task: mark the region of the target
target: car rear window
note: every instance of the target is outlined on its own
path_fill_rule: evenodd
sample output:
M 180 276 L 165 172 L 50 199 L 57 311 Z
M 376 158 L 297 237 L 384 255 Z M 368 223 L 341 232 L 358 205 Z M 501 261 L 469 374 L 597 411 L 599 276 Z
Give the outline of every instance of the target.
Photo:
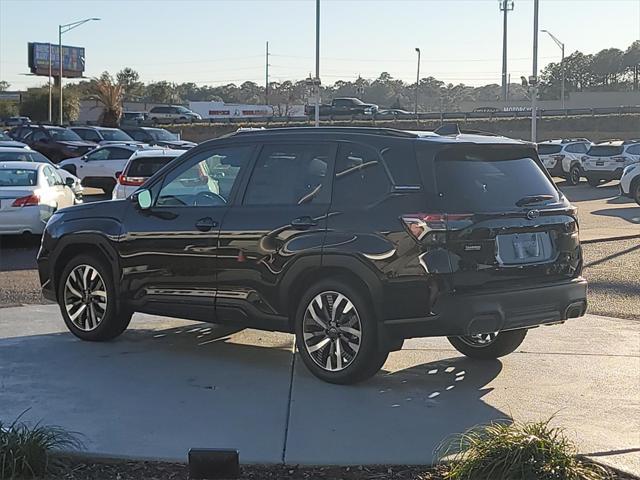
M 127 169 L 127 176 L 132 177 L 145 177 L 147 178 L 152 176 L 164 166 L 177 157 L 167 156 L 160 156 L 156 157 L 143 157 L 131 160 Z
M 623 146 L 601 145 L 597 145 L 591 147 L 587 153 L 587 155 L 591 156 L 600 157 L 605 157 L 619 155 L 623 153 Z
M 538 151 L 539 155 L 548 155 L 560 153 L 562 149 L 562 145 L 545 144 L 541 144 L 539 145 L 538 146 Z
M 438 193 L 445 211 L 462 213 L 475 212 L 493 212 L 515 209 L 517 202 L 527 196 L 540 195 L 551 195 L 556 203 L 559 199 L 557 190 L 534 159 L 527 157 L 511 156 L 502 152 L 491 155 L 491 149 L 462 149 L 443 152 L 436 157 L 435 168 Z
M 0 187 L 14 187 L 37 186 L 37 171 L 29 169 L 0 169 Z
M 134 140 L 124 132 L 120 130 L 101 130 L 101 134 L 106 141 L 124 141 L 128 142 Z

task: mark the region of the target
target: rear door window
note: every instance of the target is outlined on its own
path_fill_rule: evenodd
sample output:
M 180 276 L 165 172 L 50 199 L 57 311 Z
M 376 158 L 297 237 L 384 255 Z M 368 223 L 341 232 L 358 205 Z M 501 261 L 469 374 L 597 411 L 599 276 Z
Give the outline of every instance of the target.
M 312 145 L 277 144 L 264 146 L 258 158 L 247 187 L 243 204 L 248 205 L 285 205 L 326 204 L 330 202 L 330 185 L 329 176 L 333 153 L 335 148 L 332 144 Z
M 495 212 L 518 209 L 517 202 L 527 196 L 542 195 L 552 195 L 552 202 L 559 201 L 558 191 L 533 158 L 513 156 L 505 152 L 492 154 L 490 149 L 478 149 L 468 148 L 443 152 L 436 157 L 435 165 L 438 193 L 444 211 L 460 213 Z
M 392 178 L 394 185 L 399 186 L 420 186 L 420 178 L 416 161 L 415 152 L 412 143 L 406 142 L 398 143 L 390 147 L 382 148 L 381 155 L 387 168 Z
M 341 144 L 338 150 L 334 179 L 333 196 L 332 205 L 344 208 L 355 208 L 372 205 L 381 201 L 387 196 L 391 188 L 391 182 L 379 156 L 375 150 L 356 144 Z

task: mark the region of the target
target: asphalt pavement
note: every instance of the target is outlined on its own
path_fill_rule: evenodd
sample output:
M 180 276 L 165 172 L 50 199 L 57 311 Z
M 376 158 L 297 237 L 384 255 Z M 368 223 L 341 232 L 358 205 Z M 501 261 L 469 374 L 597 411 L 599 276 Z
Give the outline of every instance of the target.
M 189 447 L 238 448 L 242 463 L 331 464 L 430 464 L 441 440 L 481 423 L 508 418 L 530 422 L 552 418 L 577 443 L 579 452 L 629 473 L 640 474 L 640 323 L 588 315 L 559 326 L 532 329 L 519 350 L 500 360 L 481 362 L 464 359 L 443 338 L 408 340 L 401 351 L 392 353 L 380 374 L 356 387 L 325 384 L 311 375 L 294 352 L 291 335 L 248 330 L 237 332 L 212 325 L 136 314 L 129 330 L 112 343 L 82 342 L 67 332 L 55 305 L 0 309 L 0 420 L 10 421 L 24 412 L 23 420 L 58 425 L 82 434 L 87 451 L 98 454 L 184 461 Z

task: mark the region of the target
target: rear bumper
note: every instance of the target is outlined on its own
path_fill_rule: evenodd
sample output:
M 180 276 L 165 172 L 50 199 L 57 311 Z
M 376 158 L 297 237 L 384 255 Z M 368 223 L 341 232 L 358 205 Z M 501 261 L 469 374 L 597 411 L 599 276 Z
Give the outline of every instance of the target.
M 563 171 L 562 164 L 562 162 L 556 160 L 556 164 L 552 167 L 547 169 L 550 175 L 554 177 L 562 177 L 566 176 L 567 173 Z
M 390 339 L 437 336 L 458 336 L 534 327 L 541 325 L 561 322 L 567 319 L 582 316 L 587 310 L 587 281 L 581 277 L 568 282 L 526 289 L 463 295 L 451 295 L 437 304 L 439 313 L 427 317 L 386 320 L 382 322 L 382 334 Z
M 624 167 L 621 167 L 611 171 L 607 170 L 584 170 L 584 174 L 583 174 L 586 178 L 590 178 L 604 180 L 619 180 L 622 176 L 623 171 Z

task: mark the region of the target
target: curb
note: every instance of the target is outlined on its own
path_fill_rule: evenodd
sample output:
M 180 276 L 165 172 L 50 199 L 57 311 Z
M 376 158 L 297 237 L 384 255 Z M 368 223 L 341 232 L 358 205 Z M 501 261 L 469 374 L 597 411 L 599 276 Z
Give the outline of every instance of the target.
M 608 242 L 613 241 L 618 241 L 634 239 L 640 239 L 640 234 L 635 234 L 631 235 L 626 235 L 610 237 L 593 239 L 587 240 L 581 240 L 580 243 L 584 245 L 587 244 L 592 244 Z

